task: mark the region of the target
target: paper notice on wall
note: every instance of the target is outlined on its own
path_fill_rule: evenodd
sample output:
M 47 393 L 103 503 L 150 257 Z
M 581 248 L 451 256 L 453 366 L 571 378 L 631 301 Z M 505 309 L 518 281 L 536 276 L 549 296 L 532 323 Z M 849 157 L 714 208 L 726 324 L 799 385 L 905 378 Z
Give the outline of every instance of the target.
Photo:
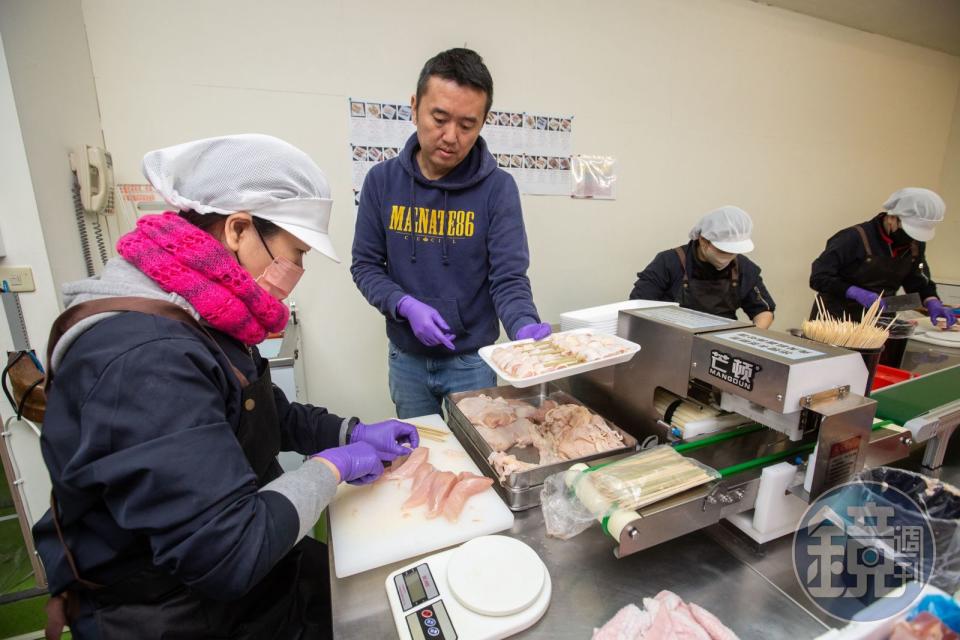
M 532 195 L 556 195 L 569 196 L 571 192 L 571 181 L 570 177 L 573 116 L 549 116 L 522 112 L 490 111 L 481 133 L 499 167 L 514 176 L 521 193 Z M 349 102 L 350 122 L 349 136 L 355 204 L 359 202 L 359 193 L 366 175 L 375 164 L 396 157 L 415 130 L 411 117 L 411 106 L 398 103 L 378 102 L 351 98 Z
M 161 212 L 173 209 L 150 184 L 143 184 L 132 183 L 128 184 L 116 184 L 116 199 L 120 205 L 119 210 L 133 220 L 137 220 L 142 215 Z

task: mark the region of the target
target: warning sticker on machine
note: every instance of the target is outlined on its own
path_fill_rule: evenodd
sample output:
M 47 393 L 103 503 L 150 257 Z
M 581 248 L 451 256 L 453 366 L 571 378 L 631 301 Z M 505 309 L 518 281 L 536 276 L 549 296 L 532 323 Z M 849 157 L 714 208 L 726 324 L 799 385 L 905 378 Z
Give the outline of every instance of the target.
M 715 334 L 714 337 L 745 346 L 791 360 L 799 360 L 824 355 L 822 352 L 779 340 L 755 333 L 743 331 Z
M 830 487 L 848 481 L 852 475 L 855 468 L 862 436 L 855 436 L 846 440 L 832 444 L 830 448 L 825 481 L 825 486 Z

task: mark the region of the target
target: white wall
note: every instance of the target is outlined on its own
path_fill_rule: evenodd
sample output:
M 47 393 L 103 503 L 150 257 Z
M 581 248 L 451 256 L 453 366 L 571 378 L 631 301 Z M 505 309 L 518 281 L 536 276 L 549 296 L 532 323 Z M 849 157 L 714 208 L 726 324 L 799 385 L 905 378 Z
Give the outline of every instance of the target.
M 3 195 L 3 214 L 0 218 L 0 226 L 7 254 L 6 258 L 0 258 L 0 264 L 14 266 L 31 265 L 38 291 L 19 295 L 31 344 L 40 355 L 44 353 L 51 322 L 58 312 L 58 304 L 37 206 L 32 187 L 25 149 L 14 100 L 14 96 L 2 40 L 0 35 L 0 191 Z M 6 363 L 6 352 L 14 348 L 5 317 L 0 323 L 0 351 Z M 4 418 L 14 413 L 4 399 L 0 405 L 0 412 Z
M 72 199 L 73 180 L 68 153 L 82 145 L 103 146 L 95 87 L 80 0 L 5 0 L 0 3 L 0 32 L 3 36 L 10 75 L 33 187 L 57 291 L 63 283 L 86 277 Z
M 795 326 L 810 306 L 809 265 L 833 231 L 872 216 L 891 191 L 906 185 L 938 187 L 960 78 L 959 58 L 742 0 L 626 0 L 463 3 L 289 0 L 268 3 L 231 0 L 108 1 L 82 0 L 107 145 L 114 153 L 120 181 L 140 182 L 139 159 L 146 150 L 198 137 L 252 131 L 275 134 L 305 149 L 328 173 L 334 186 L 333 239 L 341 256 L 349 256 L 354 221 L 347 140 L 347 96 L 401 100 L 412 92 L 421 63 L 441 49 L 466 44 L 485 56 L 495 79 L 497 107 L 575 113 L 575 150 L 619 156 L 619 201 L 602 203 L 528 197 L 523 200 L 533 260 L 530 276 L 543 317 L 556 322 L 561 311 L 626 298 L 635 275 L 657 251 L 684 242 L 690 225 L 706 210 L 729 202 L 744 207 L 755 216 L 758 262 L 779 305 L 777 327 Z M 371 419 L 389 415 L 383 321 L 355 290 L 346 267 L 313 256 L 296 297 L 306 322 L 304 337 L 310 400 Z M 958 272 L 956 254 L 938 256 L 934 268 Z M 941 247 L 956 246 L 960 234 L 956 226 L 936 239 Z

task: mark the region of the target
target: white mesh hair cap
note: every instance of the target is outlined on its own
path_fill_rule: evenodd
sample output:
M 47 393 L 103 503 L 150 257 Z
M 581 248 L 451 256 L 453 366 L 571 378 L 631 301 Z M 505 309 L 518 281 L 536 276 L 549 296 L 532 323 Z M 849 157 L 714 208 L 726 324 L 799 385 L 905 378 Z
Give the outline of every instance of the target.
M 752 229 L 752 220 L 747 212 L 737 207 L 727 205 L 711 211 L 704 215 L 690 231 L 689 236 L 692 241 L 702 237 L 709 241 L 721 251 L 738 254 L 747 253 L 754 249 L 754 245 L 751 239 Z
M 332 202 L 329 184 L 323 172 L 306 153 L 281 139 L 261 134 L 240 134 L 198 140 L 148 152 L 143 159 L 142 169 L 145 177 L 170 205 L 180 211 L 192 210 L 201 214 L 229 214 L 244 212 L 272 222 L 331 259 L 339 261 L 328 234 Z
M 935 235 L 935 226 L 944 219 L 946 206 L 942 198 L 936 193 L 928 189 L 922 188 L 908 187 L 894 192 L 883 205 L 884 211 L 891 215 L 899 217 L 904 231 L 913 239 L 926 242 L 932 239 Z

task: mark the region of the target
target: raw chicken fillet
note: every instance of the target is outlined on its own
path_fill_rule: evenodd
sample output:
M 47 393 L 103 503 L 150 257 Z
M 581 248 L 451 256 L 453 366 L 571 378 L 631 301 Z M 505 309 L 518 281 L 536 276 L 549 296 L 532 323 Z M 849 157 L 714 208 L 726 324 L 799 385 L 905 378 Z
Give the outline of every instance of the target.
M 601 628 L 595 630 L 591 640 L 737 640 L 737 636 L 709 612 L 695 604 L 687 604 L 677 595 L 669 591 L 663 590 L 653 598 L 643 598 L 643 610 L 632 603 L 625 606 Z
M 502 480 L 512 473 L 537 466 L 517 460 L 514 455 L 505 453 L 514 447 L 523 448 L 531 445 L 539 451 L 539 465 L 571 460 L 623 447 L 622 435 L 610 427 L 604 419 L 578 404 L 559 404 L 551 399 L 545 399 L 539 408 L 523 400 L 495 398 L 483 394 L 459 400 L 457 406 L 495 453 L 504 453 L 502 456 L 491 456 L 490 461 Z
M 455 473 L 435 468 L 429 461 L 429 447 L 421 446 L 414 450 L 412 454 L 401 461 L 396 461 L 383 476 L 381 481 L 400 481 L 411 480 L 410 494 L 401 507 L 406 510 L 426 506 L 425 518 L 430 519 L 436 518 L 442 514 L 449 522 L 457 522 L 466 504 L 471 497 L 481 493 L 492 485 L 494 480 L 468 472 Z

